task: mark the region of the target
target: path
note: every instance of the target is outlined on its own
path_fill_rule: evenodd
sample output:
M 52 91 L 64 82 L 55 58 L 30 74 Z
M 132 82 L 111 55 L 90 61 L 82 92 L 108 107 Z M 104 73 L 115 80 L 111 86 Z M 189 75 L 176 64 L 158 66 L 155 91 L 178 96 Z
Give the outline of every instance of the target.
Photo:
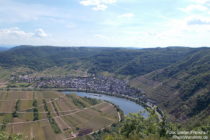
M 105 103 L 107 102 L 102 102 L 102 103 L 88 107 L 89 108 L 80 109 L 76 110 L 78 111 L 72 112 L 68 114 L 57 116 L 51 117 L 55 119 L 55 118 L 60 117 L 67 116 L 78 113 L 79 112 L 92 108 Z M 48 119 L 40 119 L 42 120 L 31 121 L 19 122 L 11 123 L 7 123 L 7 125 L 14 125 L 23 124 L 27 124 L 37 122 L 44 121 L 48 121 Z M 5 124 L 0 124 L 0 126 L 3 125 Z
M 119 123 L 121 120 L 121 116 L 119 112 L 118 113 Z

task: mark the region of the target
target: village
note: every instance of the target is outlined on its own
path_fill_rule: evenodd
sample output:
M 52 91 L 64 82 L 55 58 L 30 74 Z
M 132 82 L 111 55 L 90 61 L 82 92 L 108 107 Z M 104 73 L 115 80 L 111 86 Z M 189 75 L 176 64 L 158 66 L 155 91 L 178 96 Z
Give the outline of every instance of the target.
M 35 88 L 69 88 L 78 90 L 82 90 L 95 92 L 104 93 L 108 93 L 116 95 L 120 95 L 129 96 L 135 98 L 139 98 L 143 95 L 140 95 L 141 91 L 130 87 L 126 81 L 118 79 L 111 77 L 98 76 L 84 77 L 73 77 L 69 76 L 63 77 L 34 77 L 27 75 L 21 75 L 19 76 L 13 76 L 11 80 L 17 83 L 29 83 Z

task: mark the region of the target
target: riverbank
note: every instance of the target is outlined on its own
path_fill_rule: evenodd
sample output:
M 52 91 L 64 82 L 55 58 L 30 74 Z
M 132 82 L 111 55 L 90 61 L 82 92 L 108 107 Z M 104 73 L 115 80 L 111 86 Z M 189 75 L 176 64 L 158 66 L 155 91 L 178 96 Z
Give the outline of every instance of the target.
M 116 97 L 125 99 L 133 102 L 141 106 L 146 110 L 149 112 L 152 110 L 156 112 L 155 113 L 157 116 L 160 122 L 161 120 L 162 122 L 164 115 L 164 113 L 158 108 L 159 107 L 149 102 L 145 102 L 140 99 L 131 97 L 129 96 L 114 94 L 107 93 L 95 92 L 97 91 L 78 90 L 74 91 L 76 90 L 61 90 L 59 91 L 66 92 L 64 91 L 71 92 L 79 92 L 92 93 L 100 95 L 104 95 Z
M 164 115 L 164 114 L 159 108 L 159 107 L 148 101 L 140 99 L 141 98 L 135 98 L 130 96 L 124 95 L 114 94 L 102 92 L 87 90 L 71 88 L 0 88 L 0 90 L 7 91 L 11 90 L 22 91 L 56 91 L 63 92 L 67 91 L 72 92 L 81 92 L 92 93 L 101 95 L 105 95 L 121 98 L 126 99 L 142 106 L 148 111 L 152 111 L 151 110 L 155 111 L 155 113 L 158 117 L 160 122 L 161 120 L 162 122 Z

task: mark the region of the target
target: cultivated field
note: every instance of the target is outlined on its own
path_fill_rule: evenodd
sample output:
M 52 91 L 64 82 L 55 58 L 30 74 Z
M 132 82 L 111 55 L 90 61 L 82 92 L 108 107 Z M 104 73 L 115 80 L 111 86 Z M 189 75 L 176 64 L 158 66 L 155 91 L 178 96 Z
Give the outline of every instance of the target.
M 30 140 L 54 140 L 77 139 L 91 139 L 91 136 L 89 135 L 95 131 L 108 127 L 112 124 L 118 121 L 118 114 L 114 106 L 106 102 L 93 99 L 86 98 L 82 98 L 75 95 L 65 95 L 65 94 L 53 91 L 0 91 L 0 130 L 5 131 L 9 133 L 13 133 L 17 134 L 21 133 L 25 139 Z

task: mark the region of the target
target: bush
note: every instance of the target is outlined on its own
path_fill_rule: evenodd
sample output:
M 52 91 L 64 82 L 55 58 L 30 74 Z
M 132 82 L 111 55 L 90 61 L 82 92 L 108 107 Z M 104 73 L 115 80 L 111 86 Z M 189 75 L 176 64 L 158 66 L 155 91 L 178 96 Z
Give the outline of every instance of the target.
M 37 100 L 34 100 L 33 103 L 33 108 L 34 106 L 33 113 L 33 117 L 34 115 L 33 121 L 39 120 L 39 116 L 38 109 L 37 110 L 38 105 Z
M 61 133 L 61 131 L 57 124 L 51 115 L 51 114 L 48 108 L 48 107 L 46 102 L 43 98 L 44 108 L 47 113 L 47 116 L 50 124 L 55 133 L 58 133 L 56 134 Z
M 12 114 L 12 116 L 15 117 L 13 118 L 18 117 L 18 113 L 17 112 L 19 109 L 20 104 L 20 100 L 18 100 L 16 101 L 15 110 Z

